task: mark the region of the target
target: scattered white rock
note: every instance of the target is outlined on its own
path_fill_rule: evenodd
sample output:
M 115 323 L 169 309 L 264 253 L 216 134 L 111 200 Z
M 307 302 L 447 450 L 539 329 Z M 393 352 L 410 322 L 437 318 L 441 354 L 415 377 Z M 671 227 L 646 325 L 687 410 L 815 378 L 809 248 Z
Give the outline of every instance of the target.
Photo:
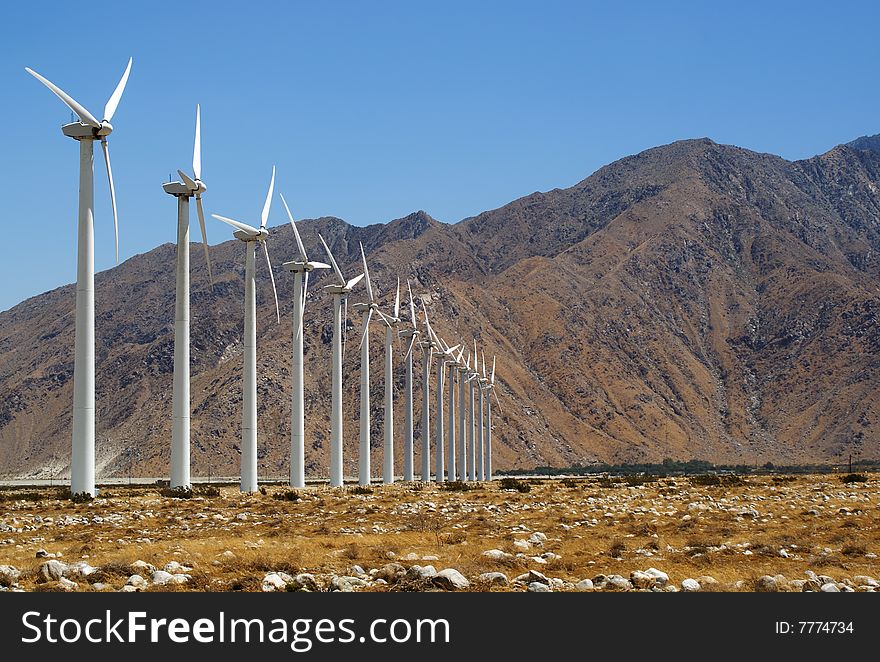
M 509 559 L 513 557 L 513 555 L 497 549 L 493 549 L 482 552 L 482 556 L 483 556 L 492 560 L 502 560 Z
M 266 574 L 262 582 L 261 588 L 263 592 L 283 591 L 286 590 L 287 582 L 283 579 L 279 573 L 271 572 Z
M 698 592 L 702 589 L 700 584 L 697 580 L 690 578 L 685 578 L 681 583 L 681 592 Z
M 453 568 L 447 568 L 437 573 L 433 580 L 435 584 L 447 590 L 460 590 L 467 589 L 470 585 L 468 580 L 457 570 Z
M 592 579 L 583 579 L 575 584 L 575 589 L 579 591 L 590 591 L 594 590 L 594 585 Z
M 51 559 L 41 564 L 38 570 L 38 575 L 37 579 L 38 583 L 44 583 L 61 580 L 67 570 L 67 565 L 62 562 L 55 559 Z
M 408 580 L 426 580 L 434 578 L 438 574 L 437 571 L 433 565 L 422 566 L 418 565 L 413 565 L 407 570 L 405 575 Z
M 833 582 L 829 582 L 824 584 L 820 587 L 820 592 L 841 592 L 837 585 Z
M 487 572 L 479 575 L 480 580 L 494 586 L 508 586 L 509 582 L 508 578 L 504 573 L 498 572 Z
M 71 580 L 63 577 L 58 580 L 57 585 L 60 588 L 66 591 L 74 591 L 78 589 L 78 584 Z
M 530 582 L 527 588 L 528 592 L 552 592 L 552 591 L 549 585 L 541 582 Z
M 126 583 L 126 586 L 130 586 L 134 589 L 146 587 L 147 586 L 147 582 L 144 577 L 138 574 L 134 574 L 129 577 Z

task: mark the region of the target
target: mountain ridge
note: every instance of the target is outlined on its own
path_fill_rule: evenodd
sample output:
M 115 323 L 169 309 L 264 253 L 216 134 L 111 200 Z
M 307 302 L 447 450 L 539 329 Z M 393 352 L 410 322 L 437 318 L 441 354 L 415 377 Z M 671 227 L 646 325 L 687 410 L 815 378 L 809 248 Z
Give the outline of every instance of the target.
M 311 259 L 323 259 L 316 232 L 323 234 L 347 275 L 356 270 L 362 241 L 380 297 L 387 306 L 398 274 L 412 278 L 416 296 L 423 295 L 436 328 L 450 340 L 475 338 L 499 359 L 499 388 L 504 410 L 494 411 L 497 466 L 699 458 L 735 462 L 825 460 L 853 450 L 877 457 L 880 445 L 870 426 L 880 411 L 877 390 L 880 338 L 875 328 L 880 247 L 880 152 L 846 144 L 809 159 L 793 161 L 699 138 L 656 147 L 608 164 L 571 187 L 534 193 L 448 226 L 420 210 L 385 224 L 357 227 L 331 216 L 297 222 Z M 173 244 L 164 244 L 97 275 L 99 473 L 167 474 L 173 336 Z M 14 476 L 63 471 L 69 449 L 73 289 L 67 284 L 0 312 L 0 472 Z M 243 263 L 239 241 L 211 245 L 216 285 L 211 292 L 200 247 L 192 246 L 193 473 L 237 473 Z M 289 431 L 289 279 L 280 263 L 297 255 L 289 227 L 269 228 L 283 318 L 278 326 L 262 260 L 257 261 L 260 467 L 273 475 L 284 475 Z M 307 456 L 309 473 L 326 473 L 329 360 L 329 317 L 323 275 L 313 278 L 306 308 Z M 346 473 L 356 470 L 358 356 L 348 347 L 345 360 Z M 371 388 L 378 394 L 384 382 L 381 347 L 371 354 Z M 374 460 L 381 458 L 382 407 L 372 411 Z M 395 371 L 396 406 L 402 406 L 402 368 Z M 361 320 L 348 320 L 348 336 L 356 344 Z M 101 295 L 102 291 L 127 292 L 122 301 Z

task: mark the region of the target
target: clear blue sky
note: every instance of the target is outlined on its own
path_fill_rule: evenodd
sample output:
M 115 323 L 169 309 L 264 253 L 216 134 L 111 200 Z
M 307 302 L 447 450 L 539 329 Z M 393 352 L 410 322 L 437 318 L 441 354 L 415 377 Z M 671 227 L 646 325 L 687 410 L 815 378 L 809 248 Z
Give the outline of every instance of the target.
M 277 188 L 290 200 L 296 217 L 335 215 L 358 225 L 385 222 L 421 208 L 442 221 L 454 222 L 537 190 L 569 186 L 616 158 L 678 139 L 701 136 L 795 159 L 809 156 L 860 135 L 880 132 L 880 87 L 877 83 L 879 4 L 874 2 L 433 2 L 163 2 L 85 4 L 6 2 L 0 27 L 0 71 L 7 127 L 0 162 L 6 249 L 0 265 L 0 309 L 75 279 L 77 145 L 58 130 L 70 117 L 64 106 L 23 69 L 29 65 L 58 84 L 99 116 L 129 56 L 135 57 L 131 78 L 114 121 L 111 151 L 118 190 L 121 260 L 175 239 L 175 203 L 159 186 L 178 167 L 190 169 L 195 104 L 201 102 L 206 210 L 253 222 L 258 218 L 272 163 L 278 166 Z M 99 151 L 96 155 L 96 267 L 103 270 L 113 265 L 112 221 Z M 209 220 L 211 243 L 230 238 L 227 228 Z M 285 221 L 276 199 L 270 225 Z

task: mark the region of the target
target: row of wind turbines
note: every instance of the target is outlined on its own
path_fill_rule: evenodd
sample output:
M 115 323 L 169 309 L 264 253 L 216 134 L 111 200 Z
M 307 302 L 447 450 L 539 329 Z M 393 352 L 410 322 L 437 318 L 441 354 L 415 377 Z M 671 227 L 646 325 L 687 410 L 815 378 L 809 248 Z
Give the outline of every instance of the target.
M 435 481 L 492 479 L 491 396 L 495 391 L 495 357 L 489 373 L 484 355 L 480 371 L 476 340 L 466 356 L 464 344 L 448 345 L 432 328 L 423 299 L 421 305 L 424 317 L 421 329 L 409 280 L 409 328 L 400 329 L 400 281 L 398 277 L 393 314 L 382 313 L 375 297 L 364 250 L 360 246 L 363 272 L 347 281 L 323 237 L 318 235 L 331 264 L 310 260 L 286 200 L 280 196 L 296 239 L 299 258 L 283 265 L 294 277 L 292 401 L 291 414 L 290 485 L 305 487 L 303 336 L 303 319 L 310 271 L 332 268 L 337 281 L 323 289 L 332 296 L 333 312 L 330 466 L 330 486 L 343 486 L 342 359 L 348 296 L 361 280 L 365 280 L 368 302 L 354 304 L 353 309 L 362 314 L 359 464 L 358 479 L 361 486 L 371 482 L 370 451 L 369 330 L 374 319 L 385 328 L 385 395 L 383 483 L 394 483 L 393 344 L 395 334 L 410 341 L 404 357 L 405 381 L 403 480 L 414 481 L 413 356 L 416 346 L 422 354 L 421 480 L 431 480 L 430 382 L 432 366 L 436 356 L 435 465 Z M 116 256 L 118 264 L 118 223 L 115 192 L 107 138 L 114 128 L 110 123 L 126 86 L 132 66 L 131 59 L 105 107 L 101 122 L 67 93 L 29 67 L 25 70 L 58 96 L 80 120 L 62 126 L 63 134 L 80 142 L 80 160 L 73 418 L 70 492 L 95 496 L 95 369 L 93 141 L 100 139 L 107 173 L 116 235 Z M 165 183 L 162 190 L 178 199 L 174 364 L 172 412 L 171 487 L 190 489 L 190 365 L 189 202 L 195 199 L 210 281 L 213 285 L 202 198 L 207 188 L 201 178 L 201 140 L 200 109 L 197 105 L 192 177 L 178 169 L 182 181 Z M 211 216 L 233 228 L 233 236 L 245 243 L 244 365 L 242 387 L 241 492 L 258 490 L 257 449 L 255 262 L 258 243 L 262 246 L 272 286 L 278 323 L 281 314 L 267 244 L 269 233 L 266 228 L 275 188 L 274 165 L 258 228 L 218 214 Z M 447 417 L 444 422 L 445 379 L 449 375 Z M 456 399 L 458 403 L 458 431 L 456 436 Z

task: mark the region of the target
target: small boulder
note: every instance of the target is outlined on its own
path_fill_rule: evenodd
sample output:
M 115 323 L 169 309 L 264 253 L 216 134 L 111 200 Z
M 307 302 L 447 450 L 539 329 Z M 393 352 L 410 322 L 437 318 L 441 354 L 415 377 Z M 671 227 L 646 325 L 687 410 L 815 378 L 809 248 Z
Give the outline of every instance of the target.
M 316 592 L 320 591 L 320 587 L 314 575 L 307 573 L 301 573 L 293 577 L 286 576 L 281 573 L 282 579 L 286 579 L 287 583 L 295 590 L 304 590 L 312 592 Z
M 493 549 L 482 552 L 482 556 L 483 556 L 491 560 L 499 561 L 504 560 L 512 558 L 513 555 L 497 549 Z
M 780 589 L 777 581 L 774 576 L 763 575 L 756 581 L 755 590 L 759 592 L 778 592 Z
M 701 589 L 701 584 L 697 580 L 690 578 L 685 578 L 681 583 L 681 592 L 699 592 Z
M 553 592 L 549 585 L 542 582 L 530 582 L 527 588 L 528 592 Z
M 383 579 L 389 583 L 389 584 L 394 583 L 402 576 L 406 573 L 406 569 L 402 564 L 395 562 L 387 564 L 378 570 L 375 577 L 379 579 Z
M 631 573 L 630 580 L 633 586 L 637 589 L 647 589 L 654 586 L 654 578 L 650 575 L 641 571 L 635 571 Z
M 192 570 L 192 568 L 183 565 L 176 561 L 171 561 L 164 566 L 165 571 L 171 574 L 186 573 Z
M 282 591 L 286 590 L 287 582 L 276 572 L 270 572 L 265 575 L 261 585 L 261 590 L 265 592 Z
M 147 586 L 147 582 L 144 577 L 138 574 L 132 574 L 128 579 L 125 586 L 130 586 L 134 589 L 142 588 Z
M 0 586 L 8 586 L 16 582 L 20 575 L 20 571 L 12 565 L 0 565 Z
M 633 586 L 629 580 L 619 575 L 613 574 L 608 577 L 606 589 L 624 591 L 632 590 Z
M 508 586 L 509 582 L 508 578 L 504 573 L 498 572 L 487 572 L 479 575 L 480 580 L 492 586 Z
M 823 584 L 820 588 L 820 592 L 841 592 L 837 585 L 831 582 Z
M 173 576 L 172 574 L 163 570 L 157 570 L 152 573 L 151 579 L 154 584 L 161 586 L 169 583 Z
M 589 579 L 583 579 L 575 584 L 575 589 L 578 591 L 594 591 L 594 586 L 593 581 Z
M 353 585 L 349 582 L 347 577 L 333 575 L 330 584 L 330 590 L 333 592 L 353 592 Z
M 469 588 L 469 581 L 457 570 L 453 568 L 449 568 L 439 571 L 436 576 L 432 580 L 434 584 L 446 590 L 463 590 Z
M 58 580 L 57 585 L 59 588 L 65 591 L 74 591 L 78 589 L 78 584 L 71 580 L 63 577 Z
M 61 580 L 68 568 L 67 565 L 62 562 L 55 559 L 51 559 L 41 564 L 38 570 L 37 583 L 44 583 Z
M 437 575 L 437 571 L 433 565 L 422 566 L 418 565 L 413 565 L 406 571 L 405 576 L 408 580 L 412 581 L 427 580 L 431 579 Z
M 651 567 L 644 572 L 654 578 L 654 585 L 661 588 L 665 586 L 669 581 L 668 574 L 655 568 Z

